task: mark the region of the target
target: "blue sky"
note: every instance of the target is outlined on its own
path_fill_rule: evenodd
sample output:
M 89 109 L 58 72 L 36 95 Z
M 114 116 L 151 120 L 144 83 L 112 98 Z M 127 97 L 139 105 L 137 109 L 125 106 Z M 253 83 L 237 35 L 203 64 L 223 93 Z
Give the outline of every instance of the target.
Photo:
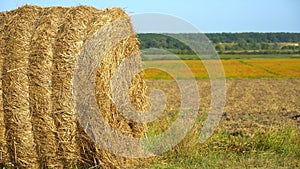
M 115 6 L 123 8 L 128 13 L 132 15 L 151 12 L 167 14 L 178 17 L 194 25 L 202 32 L 300 32 L 300 0 L 204 0 L 147 0 L 84 0 L 53 0 L 49 1 L 37 0 L 0 0 L 0 11 L 12 10 L 25 4 L 30 4 L 42 6 L 69 6 L 84 5 L 93 6 L 99 9 Z

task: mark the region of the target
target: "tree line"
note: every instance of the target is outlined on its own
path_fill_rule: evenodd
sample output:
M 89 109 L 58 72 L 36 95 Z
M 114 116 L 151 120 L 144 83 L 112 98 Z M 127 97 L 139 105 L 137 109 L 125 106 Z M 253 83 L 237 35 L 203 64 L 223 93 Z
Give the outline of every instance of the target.
M 233 54 L 238 53 L 255 53 L 259 54 L 274 53 L 283 53 L 287 54 L 292 53 L 300 53 L 300 46 L 296 46 L 300 44 L 300 33 L 254 33 L 251 32 L 247 33 L 206 33 L 207 41 L 212 43 L 217 51 L 222 54 L 223 53 Z M 164 49 L 168 50 L 173 53 L 178 54 L 194 54 L 193 50 L 192 50 L 184 43 L 174 38 L 173 39 L 174 35 L 195 41 L 196 34 L 192 33 L 172 34 L 161 34 L 148 33 L 144 34 L 138 34 L 141 49 L 156 48 Z
M 214 43 L 228 43 L 237 42 L 254 43 L 252 42 L 259 43 L 271 43 L 288 42 L 295 43 L 300 42 L 300 33 L 260 33 L 250 32 L 248 33 L 210 33 L 204 34 Z

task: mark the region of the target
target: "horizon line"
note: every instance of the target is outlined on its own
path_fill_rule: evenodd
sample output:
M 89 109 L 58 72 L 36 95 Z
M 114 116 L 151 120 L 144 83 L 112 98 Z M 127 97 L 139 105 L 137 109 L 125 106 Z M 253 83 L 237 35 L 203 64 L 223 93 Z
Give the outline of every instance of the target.
M 276 31 L 268 31 L 270 32 L 266 31 L 265 32 L 261 31 L 248 31 L 242 32 L 244 31 L 239 32 L 241 31 L 235 32 L 233 31 L 229 32 L 231 31 L 226 32 L 228 31 L 221 31 L 219 32 L 135 32 L 138 34 L 189 34 L 198 33 L 203 34 L 214 33 L 218 34 L 216 33 L 238 33 L 236 34 L 241 33 L 289 33 L 300 34 L 300 31 L 298 32 L 282 31 L 274 32 Z

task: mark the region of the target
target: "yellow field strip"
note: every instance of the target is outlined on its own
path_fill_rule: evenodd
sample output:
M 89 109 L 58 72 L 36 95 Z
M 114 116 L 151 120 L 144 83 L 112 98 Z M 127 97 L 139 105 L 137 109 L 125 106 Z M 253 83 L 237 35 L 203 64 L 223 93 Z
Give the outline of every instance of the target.
M 232 60 L 221 60 L 224 70 L 225 74 L 227 78 L 264 78 L 262 77 L 271 78 L 300 78 L 300 59 L 258 59 L 244 60 L 234 59 Z M 143 62 L 143 68 L 151 68 L 145 70 L 145 79 L 172 79 L 173 76 L 179 79 L 186 79 L 193 78 L 193 75 L 197 79 L 203 79 L 208 78 L 208 74 L 201 60 L 160 60 L 156 61 L 147 61 Z M 211 60 L 209 61 L 204 61 L 213 65 L 219 61 Z

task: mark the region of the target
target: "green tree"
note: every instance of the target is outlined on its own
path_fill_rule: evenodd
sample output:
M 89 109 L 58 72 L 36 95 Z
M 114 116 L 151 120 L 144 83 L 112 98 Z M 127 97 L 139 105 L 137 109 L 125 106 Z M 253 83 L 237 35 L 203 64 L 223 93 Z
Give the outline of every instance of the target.
M 215 48 L 217 50 L 219 54 L 223 54 L 225 50 L 224 45 L 222 44 L 217 44 Z

